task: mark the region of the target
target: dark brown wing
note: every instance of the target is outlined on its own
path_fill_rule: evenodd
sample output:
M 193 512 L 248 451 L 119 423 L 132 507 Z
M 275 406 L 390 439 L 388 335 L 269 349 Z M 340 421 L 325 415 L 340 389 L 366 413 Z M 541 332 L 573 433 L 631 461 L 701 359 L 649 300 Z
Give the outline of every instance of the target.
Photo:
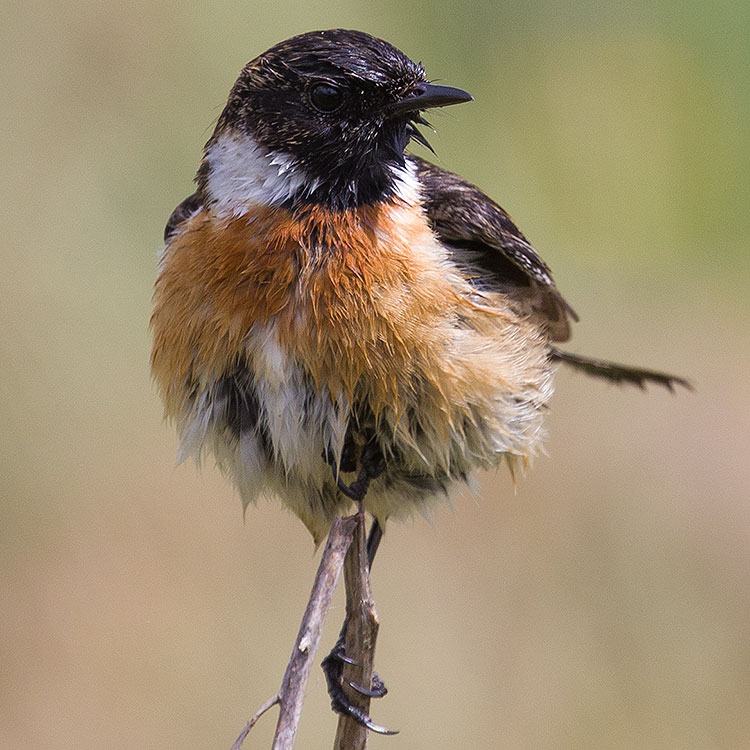
M 185 199 L 174 209 L 167 222 L 164 233 L 164 241 L 167 242 L 177 232 L 178 226 L 202 209 L 202 199 L 197 191 Z
M 522 301 L 545 320 L 552 341 L 566 341 L 570 336 L 569 320 L 578 321 L 577 316 L 556 288 L 550 270 L 504 210 L 475 186 L 456 175 L 414 156 L 408 156 L 416 167 L 428 220 L 443 244 L 455 250 L 457 262 L 465 264 L 477 274 L 475 283 L 506 291 Z M 676 384 L 692 390 L 690 382 L 677 376 L 651 370 L 627 366 L 574 354 L 550 346 L 550 357 L 586 374 L 619 383 L 629 383 L 643 388 L 647 382 L 659 384 L 673 391 Z
M 477 271 L 476 283 L 520 295 L 536 313 L 541 314 L 546 321 L 551 339 L 555 341 L 566 341 L 570 336 L 569 319 L 578 320 L 577 315 L 556 288 L 549 268 L 504 210 L 479 189 L 464 179 L 417 157 L 408 156 L 416 167 L 428 220 L 441 241 L 456 252 L 456 260 Z

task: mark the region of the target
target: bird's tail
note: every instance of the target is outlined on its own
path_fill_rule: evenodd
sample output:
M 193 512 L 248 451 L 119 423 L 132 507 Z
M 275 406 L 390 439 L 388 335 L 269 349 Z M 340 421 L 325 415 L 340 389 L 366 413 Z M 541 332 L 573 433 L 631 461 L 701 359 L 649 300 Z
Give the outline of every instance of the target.
M 553 347 L 549 350 L 552 358 L 591 376 L 602 378 L 619 384 L 624 383 L 635 385 L 642 389 L 649 383 L 653 383 L 666 387 L 670 392 L 674 392 L 676 384 L 692 391 L 693 387 L 689 381 L 681 377 L 656 371 L 628 366 L 566 352 Z

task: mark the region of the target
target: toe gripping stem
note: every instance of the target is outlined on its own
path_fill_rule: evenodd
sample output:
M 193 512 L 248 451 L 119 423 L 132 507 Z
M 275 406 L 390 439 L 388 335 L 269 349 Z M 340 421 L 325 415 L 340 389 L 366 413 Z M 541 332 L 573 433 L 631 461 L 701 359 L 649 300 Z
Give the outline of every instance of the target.
M 343 674 L 343 667 L 345 663 L 356 663 L 346 656 L 344 643 L 346 626 L 346 622 L 342 633 L 332 651 L 321 663 L 325 676 L 332 707 L 335 712 L 348 717 L 369 730 L 378 734 L 389 735 L 397 734 L 397 731 L 391 730 L 372 721 L 368 713 L 351 702 L 344 691 L 342 684 Z M 354 690 L 370 698 L 380 698 L 387 694 L 387 688 L 377 675 L 373 674 L 371 688 L 365 688 L 349 680 L 348 685 Z
M 338 639 L 330 654 L 324 659 L 321 665 L 325 676 L 332 707 L 335 712 L 350 718 L 358 724 L 375 733 L 386 735 L 398 734 L 396 732 L 373 722 L 366 710 L 354 704 L 347 695 L 343 686 L 345 664 L 357 665 L 356 661 L 347 656 L 345 644 L 349 620 L 348 615 L 345 620 Z M 351 689 L 368 698 L 381 698 L 387 694 L 387 688 L 377 674 L 373 673 L 368 687 L 350 681 L 346 682 Z M 367 541 L 367 551 L 368 571 L 372 568 L 373 561 L 383 535 L 383 530 L 377 519 L 373 522 Z
M 356 502 L 363 501 L 369 488 L 370 482 L 380 476 L 386 468 L 385 460 L 379 447 L 374 440 L 370 440 L 361 449 L 358 462 L 352 456 L 343 457 L 339 465 L 330 453 L 326 453 L 325 457 L 333 472 L 338 488 L 343 494 Z M 357 462 L 360 468 L 356 480 L 348 485 L 341 477 L 341 472 L 356 471 Z M 347 447 L 347 453 L 356 452 Z

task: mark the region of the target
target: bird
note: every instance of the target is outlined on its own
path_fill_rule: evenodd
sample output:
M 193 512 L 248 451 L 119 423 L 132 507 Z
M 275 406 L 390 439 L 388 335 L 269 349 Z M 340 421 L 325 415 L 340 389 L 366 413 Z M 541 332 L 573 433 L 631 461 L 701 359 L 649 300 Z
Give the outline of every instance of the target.
M 360 31 L 332 29 L 304 33 L 277 44 L 244 66 L 204 149 L 196 177 L 196 190 L 175 208 L 166 225 L 153 296 L 151 369 L 168 419 L 176 425 L 180 443 L 179 458 L 212 456 L 237 489 L 245 509 L 262 495 L 274 495 L 303 522 L 318 545 L 336 519 L 357 504 L 374 518 L 368 543 L 371 564 L 387 520 L 421 512 L 480 470 L 507 465 L 513 473 L 537 453 L 559 363 L 613 382 L 691 387 L 682 377 L 578 355 L 561 349 L 578 317 L 556 286 L 550 269 L 503 208 L 470 182 L 405 150 L 412 140 L 432 150 L 423 130 L 426 110 L 469 102 L 474 98 L 462 89 L 431 83 L 424 68 L 388 42 Z M 355 711 L 333 684 L 334 708 L 377 730 L 368 715 Z

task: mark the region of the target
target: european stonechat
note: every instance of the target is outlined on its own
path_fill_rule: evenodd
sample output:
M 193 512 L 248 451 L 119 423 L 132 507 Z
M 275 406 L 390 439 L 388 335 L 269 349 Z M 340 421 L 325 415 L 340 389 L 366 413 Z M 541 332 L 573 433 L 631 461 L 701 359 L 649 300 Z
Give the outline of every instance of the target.
M 537 450 L 558 361 L 612 381 L 688 385 L 678 377 L 577 356 L 560 350 L 577 316 L 558 290 L 548 267 L 503 209 L 468 181 L 404 151 L 411 140 L 430 146 L 418 128 L 424 110 L 473 100 L 464 90 L 429 83 L 423 68 L 390 44 L 358 31 L 328 30 L 302 34 L 274 46 L 244 67 L 208 142 L 196 176 L 197 190 L 177 207 L 168 220 L 154 296 L 152 370 L 169 419 L 178 427 L 181 457 L 211 454 L 237 487 L 245 508 L 263 493 L 273 493 L 304 522 L 318 544 L 335 518 L 359 500 L 374 517 L 372 555 L 386 519 L 410 514 L 478 469 L 523 463 Z

